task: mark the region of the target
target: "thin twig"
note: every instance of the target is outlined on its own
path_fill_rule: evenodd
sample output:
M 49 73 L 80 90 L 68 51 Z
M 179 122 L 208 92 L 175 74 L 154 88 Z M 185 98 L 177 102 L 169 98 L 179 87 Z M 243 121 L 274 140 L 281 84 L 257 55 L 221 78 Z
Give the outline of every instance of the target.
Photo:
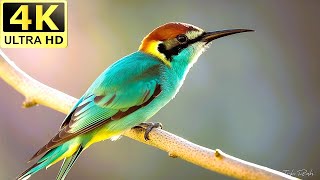
M 135 128 L 127 131 L 124 135 L 130 138 L 155 147 L 167 152 L 170 157 L 177 157 L 209 170 L 213 171 L 232 177 L 240 179 L 291 179 L 289 180 L 298 179 L 284 173 L 265 167 L 239 159 L 225 153 L 220 150 L 212 150 L 193 143 L 166 131 L 159 129 L 154 129 L 150 134 L 150 140 L 145 142 L 144 135 L 144 129 Z M 39 104 L 43 105 L 61 112 L 67 114 L 75 103 L 76 103 L 77 99 L 64 93 L 43 84 L 32 78 L 20 69 L 0 50 L 0 54 L 2 58 L 0 58 L 0 77 L 19 92 L 24 95 L 26 99 L 22 106 L 29 107 Z

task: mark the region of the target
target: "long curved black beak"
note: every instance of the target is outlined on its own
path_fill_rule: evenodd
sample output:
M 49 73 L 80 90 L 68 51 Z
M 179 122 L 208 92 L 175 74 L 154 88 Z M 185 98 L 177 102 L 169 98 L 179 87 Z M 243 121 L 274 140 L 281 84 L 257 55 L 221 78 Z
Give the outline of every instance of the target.
M 228 30 L 223 30 L 211 32 L 205 32 L 202 36 L 201 42 L 202 41 L 203 41 L 207 43 L 211 42 L 213 40 L 230 35 L 239 33 L 248 32 L 254 31 L 255 30 L 245 29 L 230 29 Z

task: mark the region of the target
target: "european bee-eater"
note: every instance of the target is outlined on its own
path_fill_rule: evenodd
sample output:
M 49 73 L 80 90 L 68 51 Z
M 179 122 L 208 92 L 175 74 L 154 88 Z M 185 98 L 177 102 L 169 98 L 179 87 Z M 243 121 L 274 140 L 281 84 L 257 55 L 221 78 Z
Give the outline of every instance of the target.
M 31 158 L 31 160 L 45 153 L 36 163 L 20 175 L 17 179 L 27 179 L 32 175 L 45 167 L 47 168 L 59 161 L 65 159 L 57 176 L 58 180 L 64 179 L 83 150 L 87 149 L 91 144 L 108 139 L 118 137 L 125 131 L 142 123 L 148 126 L 145 136 L 146 141 L 151 129 L 160 124 L 144 123 L 175 97 L 183 83 L 186 76 L 189 70 L 199 57 L 214 39 L 238 33 L 252 31 L 247 29 L 236 29 L 208 32 L 190 24 L 174 22 L 165 24 L 155 29 L 143 39 L 138 51 L 120 59 L 105 70 L 93 83 L 79 100 L 64 120 L 56 136 L 55 136 Z

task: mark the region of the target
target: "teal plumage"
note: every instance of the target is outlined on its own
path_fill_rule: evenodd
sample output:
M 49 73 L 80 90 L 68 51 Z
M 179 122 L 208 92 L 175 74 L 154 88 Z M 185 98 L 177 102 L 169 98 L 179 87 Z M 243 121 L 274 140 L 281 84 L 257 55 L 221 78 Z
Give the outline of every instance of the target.
M 125 112 L 128 108 L 140 105 L 147 101 L 154 93 L 156 87 L 161 82 L 160 77 L 160 72 L 167 67 L 160 61 L 153 57 L 151 57 L 142 52 L 135 52 L 112 65 L 102 73 L 87 91 L 80 99 L 74 107 L 72 113 L 69 114 L 61 126 L 62 133 L 65 128 L 73 135 L 66 135 L 62 142 L 59 139 L 63 133 L 58 134 L 51 142 L 49 146 L 45 146 L 37 152 L 32 159 L 45 152 L 53 148 L 59 147 L 59 152 L 64 151 L 60 148 L 65 141 L 94 128 L 105 124 L 105 130 L 111 132 L 117 132 L 122 131 L 134 126 L 138 125 L 143 122 L 154 114 L 171 99 L 171 95 L 162 95 L 152 103 L 145 109 L 137 110 L 136 114 L 129 115 L 120 121 L 110 120 L 110 117 L 114 116 L 117 112 L 121 111 Z M 87 143 L 91 140 L 91 137 L 95 135 L 95 132 L 90 132 L 82 141 L 81 145 L 85 147 Z M 35 172 L 41 168 L 48 166 L 51 162 L 49 160 L 53 162 L 54 158 L 50 158 L 45 161 L 50 163 L 44 163 L 36 168 Z M 73 120 L 77 120 L 73 123 L 69 122 Z M 166 91 L 170 91 L 170 89 L 165 89 Z M 118 77 L 116 78 L 109 78 L 111 77 Z M 122 78 L 124 77 L 131 77 L 129 78 Z
M 39 156 L 44 153 L 46 153 L 38 162 L 20 175 L 17 179 L 26 179 L 43 168 L 48 167 L 63 159 L 65 160 L 56 179 L 64 179 L 74 163 L 83 150 L 87 149 L 91 144 L 120 135 L 125 131 L 149 119 L 171 100 L 176 94 L 183 83 L 187 73 L 209 42 L 213 39 L 218 38 L 222 34 L 206 33 L 201 29 L 191 25 L 182 23 L 169 23 L 156 29 L 144 39 L 138 51 L 127 56 L 119 60 L 106 69 L 93 83 L 79 100 L 66 117 L 59 130 L 58 134 L 53 138 L 31 158 L 31 160 Z M 244 31 L 237 30 L 230 34 Z

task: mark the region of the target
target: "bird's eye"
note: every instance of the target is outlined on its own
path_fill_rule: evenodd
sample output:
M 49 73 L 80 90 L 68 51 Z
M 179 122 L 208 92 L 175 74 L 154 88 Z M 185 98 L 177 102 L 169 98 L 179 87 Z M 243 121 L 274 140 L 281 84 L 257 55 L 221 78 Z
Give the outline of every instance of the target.
M 185 43 L 188 39 L 186 35 L 182 34 L 179 35 L 175 38 L 181 43 Z

